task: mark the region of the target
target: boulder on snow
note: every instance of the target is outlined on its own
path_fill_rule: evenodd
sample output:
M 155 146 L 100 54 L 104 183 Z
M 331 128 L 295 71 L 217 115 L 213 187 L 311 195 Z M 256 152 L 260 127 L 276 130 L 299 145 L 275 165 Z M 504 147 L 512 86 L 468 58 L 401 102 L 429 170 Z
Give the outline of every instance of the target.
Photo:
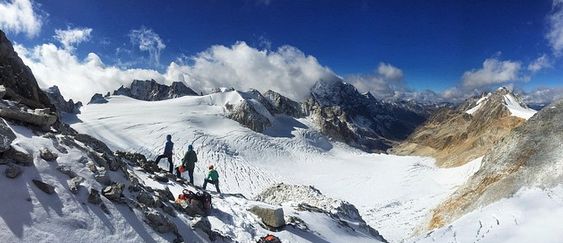
M 11 147 L 11 143 L 15 140 L 16 136 L 12 130 L 7 124 L 4 119 L 0 119 L 0 153 L 9 150 Z
M 159 207 L 161 202 L 156 197 L 151 194 L 147 192 L 142 191 L 137 195 L 137 199 L 139 203 L 146 205 L 148 207 L 156 208 Z
M 168 187 L 165 187 L 165 189 L 156 189 L 157 196 L 163 200 L 173 201 L 175 200 L 174 196 Z
M 265 225 L 266 225 L 273 228 L 277 228 L 281 227 L 285 225 L 284 213 L 282 208 L 272 208 L 263 206 L 259 206 L 257 205 L 248 210 L 253 213 L 259 217 Z
M 164 234 L 165 233 L 173 232 L 177 232 L 177 228 L 175 224 L 170 221 L 166 216 L 155 210 L 154 210 L 149 209 L 144 212 L 145 218 L 145 222 L 155 230 L 160 233 Z
M 73 171 L 72 171 L 70 167 L 65 165 L 60 165 L 62 166 L 58 166 L 57 169 L 58 171 L 66 175 L 71 178 L 73 178 L 77 176 L 77 174 Z
M 102 203 L 102 201 L 98 191 L 95 189 L 91 188 L 90 191 L 88 198 L 88 202 L 96 205 Z
M 20 164 L 24 166 L 31 166 L 33 163 L 33 158 L 29 153 L 18 150 L 13 147 L 12 147 L 6 151 L 2 154 L 2 159 L 11 160 L 15 161 L 18 164 Z
M 48 194 L 52 194 L 55 193 L 54 187 L 53 186 L 46 183 L 40 180 L 33 179 L 32 181 L 39 189 Z
M 94 179 L 101 184 L 104 185 L 108 186 L 112 184 L 112 182 L 106 170 L 100 170 L 99 172 L 94 175 Z
M 84 180 L 84 178 L 79 176 L 76 176 L 72 178 L 68 180 L 67 179 L 67 183 L 71 192 L 74 194 L 77 194 L 81 186 L 81 184 Z
M 22 171 L 21 167 L 18 166 L 13 164 L 9 164 L 6 169 L 5 172 L 6 177 L 11 178 L 15 178 L 21 174 L 22 172 Z
M 124 184 L 118 183 L 117 183 L 110 186 L 105 187 L 102 191 L 102 195 L 103 195 L 111 201 L 120 203 L 123 202 L 122 197 L 122 193 L 124 188 Z
M 40 127 L 46 129 L 54 124 L 58 120 L 57 116 L 48 109 L 41 109 L 29 110 L 24 107 L 21 108 L 9 103 L 5 102 L 0 102 L 0 117 L 7 119 L 18 121 L 28 124 Z
M 46 149 L 45 147 L 40 149 L 40 157 L 45 160 L 50 162 L 51 161 L 55 161 L 58 157 L 58 155 L 47 148 Z
M 194 220 L 195 222 L 192 221 L 192 226 L 194 229 L 198 229 L 207 234 L 210 241 L 213 242 L 221 240 L 225 242 L 229 242 L 233 241 L 230 237 L 226 236 L 223 235 L 218 232 L 212 230 L 211 224 L 208 219 L 207 217 L 199 217 Z
M 103 104 L 108 102 L 108 101 L 102 94 L 98 93 L 94 94 L 88 103 L 88 105 L 93 104 Z

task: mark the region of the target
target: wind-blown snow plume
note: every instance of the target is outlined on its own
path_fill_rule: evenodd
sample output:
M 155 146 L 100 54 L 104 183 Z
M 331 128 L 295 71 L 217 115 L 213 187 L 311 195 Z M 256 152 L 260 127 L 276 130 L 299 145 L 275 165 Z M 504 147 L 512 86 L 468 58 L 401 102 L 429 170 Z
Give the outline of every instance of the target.
M 130 31 L 129 35 L 131 43 L 138 46 L 141 51 L 148 51 L 150 58 L 151 62 L 156 65 L 160 65 L 160 56 L 161 52 L 166 46 L 162 40 L 159 35 L 152 30 L 142 26 L 141 28 L 132 30 Z
M 6 30 L 16 33 L 26 33 L 29 38 L 37 36 L 41 29 L 42 25 L 42 20 L 40 15 L 35 11 L 34 12 L 34 7 L 30 0 L 12 0 L 11 2 L 7 2 L 3 1 L 0 2 L 0 28 Z
M 70 50 L 74 50 L 74 46 L 82 42 L 88 41 L 90 39 L 92 30 L 91 28 L 72 28 L 72 30 L 69 26 L 66 30 L 58 29 L 55 30 L 55 34 L 54 38 L 58 41 L 63 45 L 65 49 Z

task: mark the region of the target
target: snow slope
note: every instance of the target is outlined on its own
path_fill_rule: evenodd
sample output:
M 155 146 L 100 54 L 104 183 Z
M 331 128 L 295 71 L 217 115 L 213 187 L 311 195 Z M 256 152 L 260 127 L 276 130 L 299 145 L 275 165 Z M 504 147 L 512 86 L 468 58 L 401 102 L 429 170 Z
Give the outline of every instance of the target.
M 513 116 L 516 116 L 527 120 L 528 119 L 534 115 L 537 111 L 527 107 L 523 107 L 516 99 L 512 94 L 508 94 L 504 96 L 504 98 L 505 104 Z
M 563 218 L 563 186 L 560 185 L 551 189 L 529 188 L 525 188 L 521 190 L 513 197 L 501 200 L 485 207 L 474 211 L 462 217 L 451 224 L 442 228 L 436 230 L 418 238 L 412 239 L 412 241 L 421 243 L 430 242 L 532 242 L 555 243 L 560 242 L 563 237 L 563 227 L 561 223 L 561 218 Z
M 238 90 L 197 97 L 185 97 L 169 100 L 150 102 L 141 101 L 121 96 L 112 96 L 106 104 L 87 105 L 77 117 L 68 117 L 71 126 L 80 132 L 89 134 L 105 142 L 113 149 L 139 152 L 154 158 L 163 148 L 166 134 L 172 134 L 175 145 L 174 161 L 179 161 L 188 144 L 193 144 L 199 157 L 195 172 L 196 185 L 201 183 L 208 164 L 216 165 L 221 176 L 223 192 L 254 196 L 265 188 L 277 182 L 284 182 L 292 184 L 313 185 L 328 196 L 348 201 L 356 206 L 365 220 L 388 240 L 397 241 L 407 237 L 426 217 L 430 209 L 434 207 L 478 168 L 479 160 L 454 169 L 438 169 L 431 158 L 398 156 L 365 153 L 343 144 L 331 141 L 319 133 L 308 119 L 296 119 L 284 116 L 276 116 L 271 127 L 263 134 L 254 132 L 225 117 L 225 103 L 236 104 L 242 101 L 243 96 Z M 160 165 L 165 168 L 166 162 L 162 161 Z
M 510 112 L 511 116 L 519 117 L 526 120 L 533 116 L 537 111 L 527 107 L 520 102 L 518 100 L 513 94 L 507 91 L 503 96 L 503 104 Z M 482 97 L 477 101 L 475 106 L 467 110 L 466 113 L 471 115 L 481 108 L 484 103 L 488 100 L 492 93 L 488 93 L 487 95 Z
M 107 206 L 108 212 L 104 212 L 100 206 L 88 202 L 88 187 L 101 191 L 104 186 L 93 179 L 93 174 L 85 164 L 88 160 L 86 151 L 77 147 L 70 146 L 42 136 L 24 127 L 11 125 L 17 137 L 12 146 L 32 154 L 34 158 L 34 166 L 21 167 L 24 172 L 14 180 L 0 175 L 0 241 L 5 242 L 171 242 L 176 238 L 172 233 L 160 234 L 147 225 L 142 210 L 127 204 L 114 203 L 101 196 L 103 204 Z M 326 214 L 315 212 L 302 211 L 290 206 L 283 206 L 286 218 L 299 218 L 302 223 L 286 226 L 281 232 L 272 232 L 261 226 L 260 219 L 248 211 L 252 206 L 265 204 L 260 202 L 252 201 L 237 195 L 224 194 L 221 198 L 213 194 L 213 208 L 208 218 L 212 230 L 231 240 L 239 242 L 256 242 L 258 238 L 269 233 L 277 235 L 285 242 L 378 242 L 373 236 L 355 230 L 354 226 L 346 225 Z M 208 235 L 193 226 L 200 218 L 178 213 L 176 217 L 166 216 L 178 227 L 178 232 L 186 242 L 209 242 Z M 145 188 L 162 189 L 168 187 L 175 197 L 186 187 L 174 182 L 157 182 L 141 168 L 129 165 L 127 169 L 128 173 L 139 180 Z M 58 166 L 66 166 L 85 179 L 78 194 L 72 194 L 69 190 L 67 183 L 68 176 L 57 170 Z M 39 148 L 47 148 L 59 155 L 57 161 L 47 162 L 39 157 Z M 50 195 L 38 189 L 30 180 L 38 179 L 55 187 L 55 193 Z M 120 170 L 114 172 L 108 171 L 111 181 L 129 184 Z M 129 189 L 125 189 L 124 196 L 129 200 L 134 197 Z M 55 137 L 67 139 L 60 134 Z M 2 171 L 8 166 L 0 165 Z M 192 192 L 197 189 L 187 186 Z

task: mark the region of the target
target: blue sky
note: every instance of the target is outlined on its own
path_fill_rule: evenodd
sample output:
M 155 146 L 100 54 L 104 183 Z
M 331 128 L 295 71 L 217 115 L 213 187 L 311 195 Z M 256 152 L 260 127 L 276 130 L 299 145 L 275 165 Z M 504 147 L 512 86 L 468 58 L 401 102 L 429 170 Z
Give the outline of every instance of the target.
M 33 38 L 21 31 L 8 31 L 9 37 L 22 46 L 29 48 L 46 43 L 60 44 L 53 37 L 56 29 L 92 28 L 88 39 L 75 45 L 72 55 L 82 59 L 92 52 L 98 55 L 105 65 L 114 65 L 124 68 L 154 69 L 164 73 L 170 62 L 195 56 L 214 45 L 231 46 L 240 41 L 257 50 L 268 49 L 275 51 L 280 46 L 288 45 L 316 58 L 319 64 L 328 68 L 343 77 L 361 77 L 363 82 L 369 82 L 371 76 L 380 81 L 385 75 L 376 71 L 382 63 L 391 65 L 402 72 L 400 86 L 417 90 L 429 89 L 440 92 L 456 87 L 468 88 L 484 88 L 513 83 L 518 87 L 529 90 L 541 87 L 563 87 L 563 71 L 560 52 L 563 48 L 555 46 L 557 34 L 549 40 L 548 36 L 563 20 L 550 18 L 559 10 L 555 7 L 559 0 L 481 1 L 290 1 L 286 0 L 199 1 L 36 1 L 33 9 L 43 22 L 40 30 Z M 479 85 L 464 85 L 466 79 L 484 76 L 463 74 L 467 72 L 479 73 L 487 59 L 520 64 L 512 74 L 490 83 L 478 81 Z M 131 31 L 142 27 L 149 30 L 160 38 L 165 47 L 159 50 L 159 65 L 150 60 L 148 51 L 139 50 L 138 43 L 132 42 Z M 532 73 L 527 66 L 543 56 L 545 64 Z M 493 73 L 483 78 L 496 78 Z M 397 80 L 385 80 L 381 82 L 393 82 Z

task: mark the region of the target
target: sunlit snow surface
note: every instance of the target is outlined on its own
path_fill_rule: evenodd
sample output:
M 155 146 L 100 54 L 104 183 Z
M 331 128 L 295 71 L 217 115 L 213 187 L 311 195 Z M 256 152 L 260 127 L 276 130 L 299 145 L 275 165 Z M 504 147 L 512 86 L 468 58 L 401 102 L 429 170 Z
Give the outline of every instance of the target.
M 109 213 L 103 212 L 100 206 L 87 202 L 89 187 L 99 191 L 104 187 L 94 180 L 91 172 L 84 164 L 85 151 L 60 144 L 68 153 L 59 153 L 50 139 L 41 137 L 24 127 L 11 125 L 18 138 L 11 144 L 18 149 L 32 153 L 35 159 L 33 166 L 22 167 L 23 173 L 13 180 L 0 175 L 0 242 L 172 242 L 175 238 L 171 233 L 159 234 L 144 222 L 144 217 L 141 211 L 130 208 L 124 204 L 113 203 L 102 196 L 102 201 L 107 207 Z M 213 209 L 208 219 L 213 230 L 237 242 L 256 242 L 258 238 L 272 232 L 260 227 L 260 219 L 247 210 L 253 206 L 261 203 L 227 194 L 220 197 L 213 193 Z M 282 231 L 274 233 L 285 242 L 374 242 L 374 238 L 348 227 L 343 227 L 339 221 L 325 214 L 305 211 L 296 211 L 293 207 L 284 205 L 285 216 L 301 218 L 308 227 L 308 231 L 289 226 Z M 178 228 L 178 232 L 186 242 L 209 242 L 207 235 L 190 227 L 198 220 L 182 214 L 170 218 Z M 131 167 L 127 170 L 145 185 L 157 189 L 163 189 L 168 186 L 174 195 L 178 195 L 185 187 L 173 182 L 157 182 L 140 169 Z M 67 183 L 68 177 L 57 170 L 57 166 L 67 166 L 74 172 L 85 179 L 77 195 L 69 191 Z M 59 157 L 56 161 L 48 162 L 39 157 L 38 148 L 47 148 L 58 153 Z M 39 179 L 55 187 L 55 193 L 50 195 L 38 189 L 30 180 Z M 126 183 L 126 179 L 120 171 L 107 171 L 113 182 Z M 131 197 L 127 189 L 123 194 L 127 197 Z M 188 187 L 192 192 L 196 189 Z M 3 170 L 6 165 L 0 165 Z
M 408 237 L 413 230 L 422 223 L 430 210 L 440 202 L 478 168 L 480 159 L 461 167 L 452 169 L 439 169 L 434 166 L 434 160 L 430 158 L 398 156 L 365 153 L 340 143 L 336 143 L 319 134 L 309 120 L 277 116 L 273 127 L 266 131 L 267 135 L 254 132 L 223 116 L 225 103 L 236 104 L 242 99 L 237 91 L 197 97 L 183 97 L 177 99 L 153 102 L 140 101 L 121 96 L 112 97 L 109 103 L 88 105 L 82 108 L 82 114 L 66 119 L 73 122 L 72 127 L 83 133 L 91 134 L 105 142 L 113 149 L 139 152 L 154 157 L 163 149 L 165 136 L 171 134 L 175 143 L 175 162 L 179 161 L 188 144 L 193 143 L 199 157 L 195 173 L 196 183 L 201 183 L 208 164 L 216 165 L 221 176 L 223 191 L 231 193 L 242 193 L 248 196 L 255 195 L 265 188 L 277 182 L 296 184 L 313 185 L 326 195 L 348 201 L 355 205 L 367 222 L 389 240 L 395 241 Z M 160 165 L 165 169 L 166 163 L 163 159 Z
M 519 117 L 527 120 L 534 115 L 537 111 L 527 107 L 523 107 L 512 94 L 509 93 L 503 96 L 504 104 L 503 104 L 510 112 L 511 116 Z M 491 94 L 490 93 L 486 96 L 482 97 L 477 101 L 475 106 L 467 110 L 466 113 L 471 115 L 481 108 L 484 102 L 488 99 Z
M 511 198 L 503 199 L 485 207 L 474 211 L 462 217 L 451 224 L 413 240 L 419 242 L 489 242 L 493 243 L 498 242 L 528 242 L 559 243 L 563 238 L 563 226 L 560 221 L 563 217 L 563 186 L 560 185 L 552 189 L 523 188 Z

